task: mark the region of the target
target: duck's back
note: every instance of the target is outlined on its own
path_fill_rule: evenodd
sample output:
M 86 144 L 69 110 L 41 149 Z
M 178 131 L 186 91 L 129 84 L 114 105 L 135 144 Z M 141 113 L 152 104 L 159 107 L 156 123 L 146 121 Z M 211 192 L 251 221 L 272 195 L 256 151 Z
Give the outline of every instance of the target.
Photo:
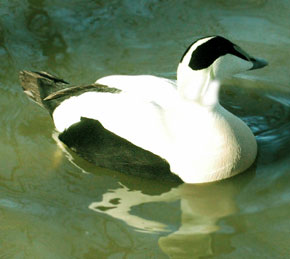
M 156 76 L 148 75 L 112 75 L 97 79 L 96 83 L 109 86 L 115 88 L 120 89 L 122 93 L 128 94 L 134 98 L 148 102 L 153 102 L 162 107 L 166 107 L 176 100 L 177 96 L 177 87 L 176 80 L 169 80 L 169 79 Z

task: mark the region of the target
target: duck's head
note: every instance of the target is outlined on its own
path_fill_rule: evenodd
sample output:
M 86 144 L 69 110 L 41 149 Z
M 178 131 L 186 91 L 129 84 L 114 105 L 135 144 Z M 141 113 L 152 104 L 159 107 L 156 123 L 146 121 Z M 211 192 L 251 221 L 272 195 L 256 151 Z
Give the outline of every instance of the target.
M 178 86 L 183 96 L 191 100 L 195 100 L 199 98 L 203 91 L 203 88 L 208 86 L 211 81 L 215 80 L 219 81 L 229 76 L 249 70 L 261 68 L 267 65 L 266 61 L 261 59 L 255 58 L 248 54 L 238 46 L 225 38 L 220 36 L 211 36 L 209 37 L 201 38 L 190 45 L 183 55 L 178 66 L 177 75 Z

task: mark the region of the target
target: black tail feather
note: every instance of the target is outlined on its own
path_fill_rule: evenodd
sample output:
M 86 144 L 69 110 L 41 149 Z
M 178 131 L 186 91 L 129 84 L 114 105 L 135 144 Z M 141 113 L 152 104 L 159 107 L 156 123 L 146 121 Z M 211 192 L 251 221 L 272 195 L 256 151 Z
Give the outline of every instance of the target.
M 45 72 L 40 72 L 20 71 L 19 77 L 22 87 L 27 96 L 41 106 L 47 109 L 51 114 L 58 105 L 59 105 L 60 101 L 56 100 L 45 101 L 44 99 L 51 94 L 58 91 L 68 87 L 68 83 L 62 79 L 56 77 L 52 75 Z

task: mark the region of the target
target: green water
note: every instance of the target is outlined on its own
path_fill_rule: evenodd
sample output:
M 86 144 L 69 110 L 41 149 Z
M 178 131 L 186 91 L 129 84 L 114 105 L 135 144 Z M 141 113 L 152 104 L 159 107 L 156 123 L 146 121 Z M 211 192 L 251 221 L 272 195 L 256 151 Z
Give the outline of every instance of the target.
M 290 0 L 269 1 L 263 0 L 230 1 L 150 0 L 67 0 L 61 1 L 49 0 L 1 0 L 0 5 L 0 229 L 0 258 L 196 258 L 200 257 L 229 258 L 290 258 L 290 122 L 289 66 L 290 62 Z M 177 64 L 187 45 L 199 36 L 220 34 L 229 38 L 253 55 L 267 59 L 270 65 L 264 69 L 241 74 L 225 82 L 221 97 L 224 105 L 247 122 L 255 133 L 259 143 L 259 155 L 255 166 L 243 174 L 228 180 L 212 184 L 170 186 L 166 184 L 142 179 L 95 167 L 74 156 L 74 160 L 57 145 L 52 136 L 54 127 L 48 113 L 26 98 L 18 84 L 18 72 L 23 69 L 48 71 L 74 83 L 91 83 L 101 76 L 112 74 L 152 74 L 171 78 L 175 77 Z

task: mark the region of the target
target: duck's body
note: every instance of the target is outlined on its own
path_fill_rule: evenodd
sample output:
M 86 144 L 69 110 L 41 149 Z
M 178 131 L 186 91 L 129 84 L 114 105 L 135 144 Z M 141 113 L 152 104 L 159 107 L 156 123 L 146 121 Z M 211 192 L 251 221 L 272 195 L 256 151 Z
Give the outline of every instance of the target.
M 79 122 L 81 117 L 89 118 L 97 120 L 108 130 L 138 146 L 155 154 L 168 161 L 172 172 L 177 174 L 184 182 L 206 182 L 229 177 L 247 169 L 253 162 L 256 156 L 257 148 L 255 138 L 246 124 L 226 110 L 218 102 L 213 106 L 205 106 L 198 103 L 185 101 L 178 93 L 176 83 L 163 78 L 149 76 L 112 76 L 98 80 L 97 82 L 122 90 L 118 93 L 102 92 L 87 92 L 75 97 L 68 98 L 59 105 L 52 114 L 56 129 L 60 132 Z M 140 82 L 139 86 L 136 82 Z
M 209 182 L 230 177 L 244 171 L 254 162 L 257 152 L 257 146 L 255 138 L 248 126 L 241 120 L 226 110 L 219 104 L 218 95 L 220 84 L 218 80 L 228 73 L 222 72 L 226 69 L 238 72 L 241 66 L 244 70 L 253 68 L 254 59 L 247 55 L 237 47 L 230 51 L 231 57 L 223 53 L 210 60 L 203 60 L 201 67 L 194 60 L 194 53 L 199 51 L 198 47 L 209 43 L 213 44 L 212 39 L 224 40 L 227 45 L 229 41 L 219 37 L 209 37 L 198 41 L 188 49 L 182 59 L 178 69 L 178 81 L 152 76 L 110 76 L 100 79 L 95 83 L 108 86 L 108 91 L 87 91 L 76 96 L 68 96 L 56 107 L 51 111 L 56 129 L 60 132 L 68 132 L 71 126 L 80 123 L 82 117 L 98 121 L 107 130 L 143 149 L 149 151 L 165 160 L 169 163 L 171 172 L 179 176 L 184 182 L 191 183 Z M 228 67 L 221 60 L 221 56 L 231 63 Z M 53 98 L 46 98 L 46 103 L 58 97 L 56 93 Z M 224 66 L 223 70 L 219 68 Z M 241 51 L 236 54 L 237 50 Z

